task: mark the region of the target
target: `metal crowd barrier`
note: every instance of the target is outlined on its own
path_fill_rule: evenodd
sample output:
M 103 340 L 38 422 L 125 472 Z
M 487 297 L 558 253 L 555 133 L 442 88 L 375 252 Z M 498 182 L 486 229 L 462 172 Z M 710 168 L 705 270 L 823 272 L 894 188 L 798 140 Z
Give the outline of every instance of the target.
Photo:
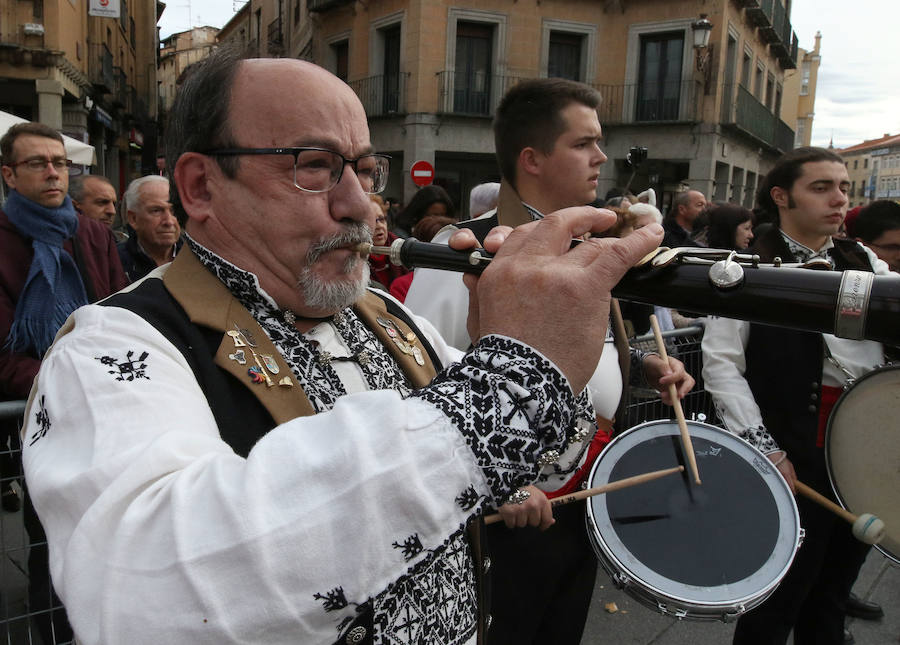
M 717 418 L 711 396 L 705 390 L 702 378 L 702 359 L 701 344 L 704 328 L 699 325 L 662 332 L 668 354 L 684 363 L 686 370 L 696 381 L 695 388 L 681 401 L 685 417 L 689 420 L 703 421 L 715 425 L 721 425 Z M 616 426 L 622 430 L 628 429 L 647 421 L 675 418 L 673 408 L 663 404 L 655 389 L 630 387 L 626 392 L 625 418 Z M 631 346 L 646 351 L 656 351 L 656 343 L 652 333 L 630 339 Z
M 43 547 L 47 542 L 32 540 L 25 528 L 24 512 L 21 508 L 17 512 L 0 511 L 0 644 L 15 645 L 63 645 L 71 641 L 58 639 L 47 614 L 58 611 L 61 605 L 54 605 L 49 609 L 36 610 L 30 607 L 28 557 L 30 549 Z M 711 397 L 704 389 L 701 375 L 702 357 L 700 347 L 703 331 L 703 327 L 696 326 L 663 332 L 669 354 L 683 361 L 687 370 L 697 381 L 695 388 L 682 402 L 686 418 L 717 423 Z M 22 497 L 21 480 L 21 449 L 18 439 L 18 431 L 25 406 L 25 401 L 0 402 L 0 428 L 11 428 L 13 437 L 6 433 L 0 435 L 0 460 L 0 479 L 1 483 L 13 482 Z M 625 418 L 619 428 L 628 429 L 646 421 L 675 417 L 671 408 L 662 404 L 655 389 L 627 388 Z M 631 345 L 649 352 L 656 348 L 652 335 L 633 338 Z M 50 633 L 48 641 L 42 638 L 42 633 Z M 16 464 L 11 471 L 10 462 Z
M 46 541 L 40 537 L 31 537 L 25 527 L 25 505 L 21 467 L 21 446 L 18 436 L 26 401 L 0 402 L 0 483 L 4 492 L 11 483 L 19 498 L 19 509 L 14 512 L 0 509 L 0 644 L 13 645 L 63 645 L 72 642 L 65 636 L 58 637 L 51 616 L 59 617 L 62 608 L 61 604 L 47 601 L 45 609 L 34 607 L 29 599 L 29 553 L 34 549 L 40 549 L 46 546 Z M 49 590 L 49 575 L 43 582 L 43 587 Z

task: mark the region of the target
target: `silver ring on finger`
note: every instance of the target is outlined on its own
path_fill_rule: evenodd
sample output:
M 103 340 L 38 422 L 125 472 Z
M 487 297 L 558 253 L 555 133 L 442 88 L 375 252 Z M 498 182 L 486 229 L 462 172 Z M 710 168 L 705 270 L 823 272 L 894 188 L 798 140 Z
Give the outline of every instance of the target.
M 522 489 L 520 489 L 511 494 L 506 503 L 520 505 L 525 503 L 529 499 L 531 495 L 530 491 Z

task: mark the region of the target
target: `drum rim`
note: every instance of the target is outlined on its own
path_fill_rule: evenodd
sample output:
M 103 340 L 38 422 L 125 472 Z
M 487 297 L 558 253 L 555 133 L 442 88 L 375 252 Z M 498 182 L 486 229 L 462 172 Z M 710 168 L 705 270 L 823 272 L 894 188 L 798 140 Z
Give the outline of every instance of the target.
M 848 399 L 855 388 L 860 384 L 885 372 L 896 371 L 900 370 L 900 364 L 894 363 L 887 363 L 871 370 L 856 380 L 842 392 L 831 411 L 826 425 L 825 442 L 825 450 L 826 470 L 830 485 L 837 500 L 841 507 L 851 512 L 845 498 L 842 494 L 833 472 L 833 462 L 831 446 L 831 441 L 835 431 L 833 427 L 837 412 L 842 404 Z M 894 563 L 900 564 L 900 553 L 895 553 L 880 544 L 871 545 Z
M 799 515 L 794 497 L 783 477 L 773 468 L 772 482 L 776 481 L 783 500 L 787 500 L 794 529 L 794 535 L 786 560 L 775 575 L 761 588 L 752 593 L 722 601 L 706 600 L 681 596 L 671 590 L 665 590 L 641 577 L 615 554 L 599 532 L 591 501 L 586 504 L 586 523 L 591 541 L 604 555 L 596 554 L 604 568 L 603 558 L 616 565 L 620 573 L 626 575 L 633 584 L 627 586 L 634 590 L 647 591 L 658 600 L 666 599 L 678 604 L 691 616 L 691 610 L 695 610 L 697 616 L 703 610 L 702 616 L 714 614 L 742 613 L 755 607 L 771 594 L 784 577 L 792 564 L 803 538 Z M 675 426 L 676 420 L 662 419 L 643 422 L 613 439 L 593 465 L 588 476 L 589 485 L 593 485 L 595 474 L 601 464 L 603 455 L 641 429 L 658 425 Z M 765 460 L 768 458 L 747 442 L 725 429 L 700 421 L 687 421 L 688 426 L 697 426 L 711 430 L 714 434 L 730 437 L 743 448 Z M 695 587 L 672 580 L 680 588 Z M 762 568 L 751 575 L 757 575 Z M 780 535 L 778 542 L 783 541 Z

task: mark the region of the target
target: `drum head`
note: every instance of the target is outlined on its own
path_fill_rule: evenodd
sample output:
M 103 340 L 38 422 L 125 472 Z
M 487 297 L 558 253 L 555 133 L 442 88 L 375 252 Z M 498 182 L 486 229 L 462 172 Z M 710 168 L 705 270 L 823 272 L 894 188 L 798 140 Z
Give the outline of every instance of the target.
M 773 590 L 788 569 L 800 540 L 799 519 L 790 490 L 766 457 L 725 430 L 692 421 L 688 423 L 702 484 L 696 486 L 686 472 L 589 499 L 588 509 L 589 524 L 593 523 L 594 543 L 600 557 L 663 601 L 707 614 L 719 611 L 739 613 L 754 606 Z M 678 426 L 673 422 L 660 421 L 643 424 L 619 437 L 604 450 L 591 472 L 590 486 L 597 486 L 623 478 L 683 463 Z
M 836 404 L 829 420 L 826 441 L 826 459 L 833 489 L 840 503 L 854 514 L 870 513 L 883 520 L 887 533 L 877 548 L 895 562 L 900 563 L 900 420 L 900 366 L 888 366 L 868 373 L 843 394 Z

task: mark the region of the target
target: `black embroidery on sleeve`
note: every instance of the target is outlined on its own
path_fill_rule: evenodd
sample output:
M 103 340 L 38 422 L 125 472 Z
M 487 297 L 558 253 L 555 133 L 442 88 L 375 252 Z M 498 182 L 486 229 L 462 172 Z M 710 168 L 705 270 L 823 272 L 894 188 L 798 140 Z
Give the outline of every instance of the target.
M 324 594 L 317 593 L 313 595 L 314 599 L 323 601 L 323 609 L 327 612 L 343 609 L 347 607 L 349 603 L 346 598 L 342 587 L 338 586 Z
M 35 413 L 35 421 L 39 427 L 37 431 L 33 433 L 29 445 L 34 445 L 37 441 L 45 436 L 49 430 L 51 426 L 50 418 L 45 406 L 45 399 L 44 395 L 41 395 L 39 405 L 39 409 L 37 413 Z
M 408 562 L 422 552 L 423 546 L 417 533 L 415 533 L 408 537 L 401 543 L 393 542 L 392 545 L 395 549 L 401 549 L 404 559 Z
M 115 375 L 117 381 L 126 381 L 130 382 L 139 379 L 150 379 L 146 372 L 149 365 L 145 362 L 149 355 L 147 351 L 142 352 L 139 357 L 135 358 L 135 350 L 129 350 L 126 354 L 126 358 L 123 360 L 113 356 L 94 357 L 103 365 L 113 368 L 108 371 L 108 374 Z
M 471 484 L 454 499 L 462 511 L 468 511 L 476 505 L 481 497 Z
M 446 415 L 462 434 L 483 470 L 496 500 L 506 499 L 513 490 L 536 479 L 540 468 L 537 462 L 539 455 L 549 449 L 562 450 L 576 428 L 575 420 L 580 409 L 564 376 L 550 363 L 527 346 L 514 340 L 498 336 L 489 336 L 480 340 L 477 346 L 460 361 L 449 366 L 434 379 L 430 385 L 412 394 L 429 402 Z

